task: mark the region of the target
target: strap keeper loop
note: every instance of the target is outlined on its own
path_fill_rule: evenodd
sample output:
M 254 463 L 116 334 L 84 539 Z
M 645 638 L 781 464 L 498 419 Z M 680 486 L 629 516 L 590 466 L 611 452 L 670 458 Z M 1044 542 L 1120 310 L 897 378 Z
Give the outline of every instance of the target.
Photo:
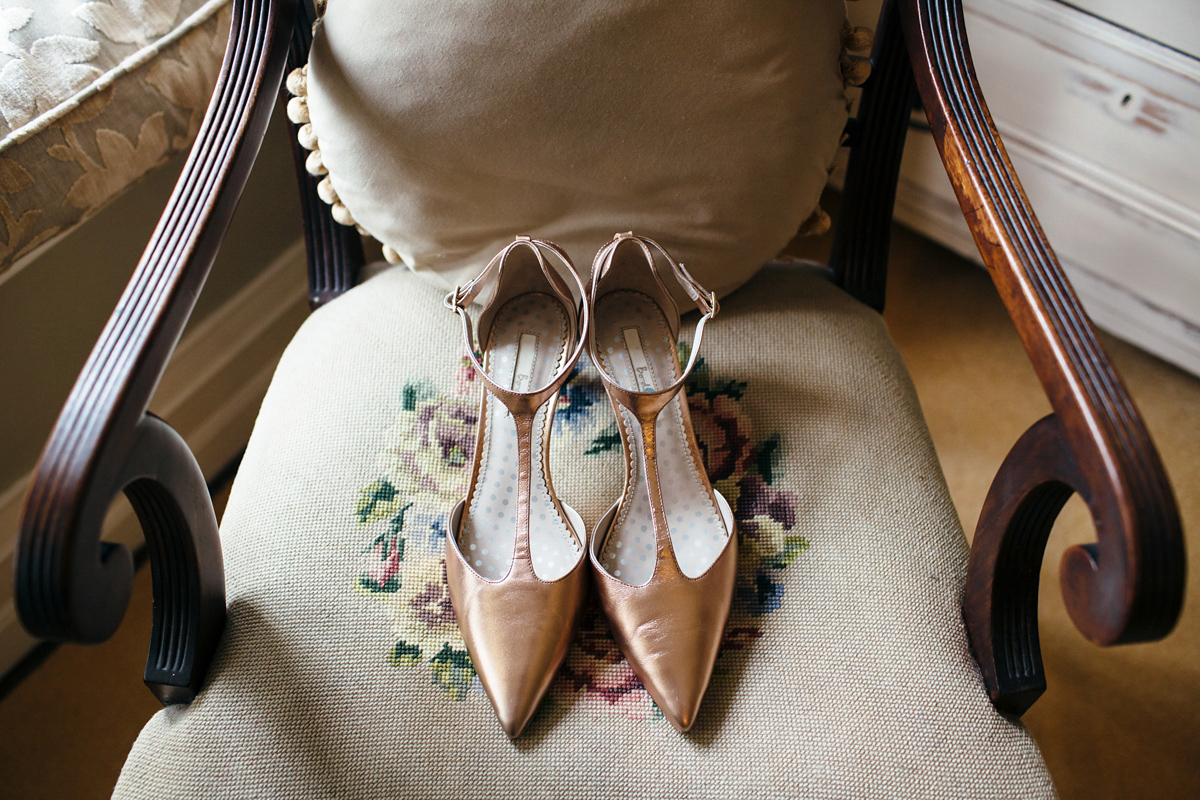
M 443 302 L 445 307 L 457 313 L 463 309 L 462 301 L 467 293 L 461 285 L 454 289 L 445 295 Z

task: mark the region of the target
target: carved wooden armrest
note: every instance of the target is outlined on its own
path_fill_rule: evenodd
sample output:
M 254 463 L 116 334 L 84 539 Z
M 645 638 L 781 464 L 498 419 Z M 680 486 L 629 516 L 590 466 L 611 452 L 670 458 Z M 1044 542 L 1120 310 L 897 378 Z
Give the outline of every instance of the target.
M 260 145 L 280 86 L 293 28 L 296 0 L 234 0 L 231 34 L 223 65 L 199 135 L 156 231 L 72 391 L 35 470 L 21 523 L 15 561 L 15 598 L 22 622 L 34 636 L 92 644 L 109 639 L 122 619 L 132 588 L 133 562 L 127 547 L 99 541 L 105 513 L 117 491 L 125 491 L 145 532 L 153 580 L 153 627 L 144 680 L 164 704 L 190 701 L 199 690 L 225 622 L 224 573 L 216 519 L 200 468 L 184 440 L 164 422 L 145 410 L 192 309 L 226 231 Z
M 1069 548 L 1060 562 L 1060 579 L 1065 605 L 1075 625 L 1089 640 L 1102 645 L 1158 639 L 1170 632 L 1181 609 L 1186 567 L 1181 525 L 1170 485 L 1144 423 L 1098 342 L 1093 329 L 1037 221 L 1011 165 L 983 99 L 971 61 L 960 0 L 902 0 L 903 29 L 918 88 L 937 146 L 979 249 L 1023 342 L 1055 412 L 1035 424 L 1020 438 L 1000 468 L 985 503 L 971 548 L 963 610 L 972 647 L 995 706 L 1010 713 L 1022 714 L 1045 689 L 1037 627 L 1037 595 L 1041 561 L 1052 524 L 1071 493 L 1078 492 L 1090 509 L 1097 531 L 1097 543 Z

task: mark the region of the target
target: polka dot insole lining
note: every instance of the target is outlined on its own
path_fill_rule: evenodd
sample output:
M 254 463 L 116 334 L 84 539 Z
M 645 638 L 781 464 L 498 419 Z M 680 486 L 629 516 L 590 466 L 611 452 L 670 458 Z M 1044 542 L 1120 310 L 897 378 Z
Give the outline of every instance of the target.
M 516 423 L 507 408 L 493 396 L 487 393 L 481 423 L 486 426 L 478 472 L 458 538 L 459 548 L 477 573 L 486 580 L 501 580 L 509 573 L 515 548 L 517 507 L 518 449 Z M 546 294 L 522 294 L 506 303 L 495 316 L 484 363 L 490 377 L 501 386 L 525 393 L 545 386 L 560 369 L 567 354 L 567 318 L 561 303 Z M 538 411 L 533 428 L 530 512 L 530 551 L 536 576 L 549 582 L 565 576 L 580 559 L 582 551 L 554 503 L 547 482 L 542 455 L 548 410 L 557 398 L 553 398 Z
M 657 460 L 662 499 L 672 546 L 681 571 L 692 579 L 703 574 L 722 553 L 729 535 L 704 482 L 687 437 L 684 418 L 686 398 L 681 391 L 660 413 L 656 422 Z M 640 391 L 656 391 L 675 381 L 679 374 L 675 342 L 660 307 L 648 295 L 631 291 L 616 291 L 602 297 L 596 308 L 598 355 L 606 371 L 624 388 Z M 639 423 L 632 411 L 619 407 L 621 423 L 632 454 L 630 483 L 599 558 L 604 569 L 632 586 L 648 583 L 655 569 L 655 538 L 648 487 L 642 463 L 642 437 Z

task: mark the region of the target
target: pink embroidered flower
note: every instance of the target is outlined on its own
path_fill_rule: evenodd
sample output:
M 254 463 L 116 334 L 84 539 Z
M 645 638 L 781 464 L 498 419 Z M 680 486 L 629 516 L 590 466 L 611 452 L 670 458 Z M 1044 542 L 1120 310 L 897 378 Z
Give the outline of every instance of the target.
M 408 603 L 416 618 L 431 628 L 439 628 L 446 625 L 457 625 L 456 616 L 450 600 L 443 561 L 442 568 L 436 579 L 430 576 L 419 586 Z
M 393 536 L 389 547 L 383 542 L 376 543 L 371 551 L 377 559 L 367 568 L 367 575 L 376 587 L 386 587 L 400 569 L 401 552 L 397 545 L 397 539 Z
M 478 377 L 474 367 L 464 355 L 455 373 L 456 379 L 456 393 L 459 395 L 473 395 L 477 392 L 475 385 Z
M 746 472 L 754 450 L 751 425 L 738 406 L 738 401 L 728 395 L 717 395 L 710 399 L 704 394 L 696 394 L 688 396 L 688 405 L 698 445 L 711 481 L 715 484 L 730 478 L 736 479 Z
M 654 709 L 653 701 L 615 642 L 603 617 L 593 606 L 584 611 L 572 650 L 558 676 L 556 691 L 561 694 L 572 695 L 582 694 L 606 706 L 614 708 L 630 718 L 643 719 Z

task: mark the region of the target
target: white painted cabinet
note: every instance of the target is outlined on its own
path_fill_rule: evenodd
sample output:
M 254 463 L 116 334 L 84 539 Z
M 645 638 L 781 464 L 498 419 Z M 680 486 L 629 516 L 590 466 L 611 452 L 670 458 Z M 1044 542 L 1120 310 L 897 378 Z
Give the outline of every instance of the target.
M 1050 240 L 1096 324 L 1196 374 L 1200 374 L 1200 59 L 1181 48 L 1200 46 L 1200 3 L 1190 0 L 1145 3 L 1116 0 L 1076 0 L 1070 5 L 1049 0 L 965 0 L 966 18 L 975 65 L 994 118 L 1024 186 Z M 908 139 L 895 213 L 899 221 L 972 258 L 979 258 L 928 133 L 912 129 Z M 1139 23 L 1161 34 L 1174 32 L 1169 46 L 1135 32 Z M 851 4 L 855 18 L 870 17 L 874 3 Z M 1119 25 L 1096 15 L 1121 11 Z M 1172 25 L 1190 18 L 1189 29 L 1172 31 Z

